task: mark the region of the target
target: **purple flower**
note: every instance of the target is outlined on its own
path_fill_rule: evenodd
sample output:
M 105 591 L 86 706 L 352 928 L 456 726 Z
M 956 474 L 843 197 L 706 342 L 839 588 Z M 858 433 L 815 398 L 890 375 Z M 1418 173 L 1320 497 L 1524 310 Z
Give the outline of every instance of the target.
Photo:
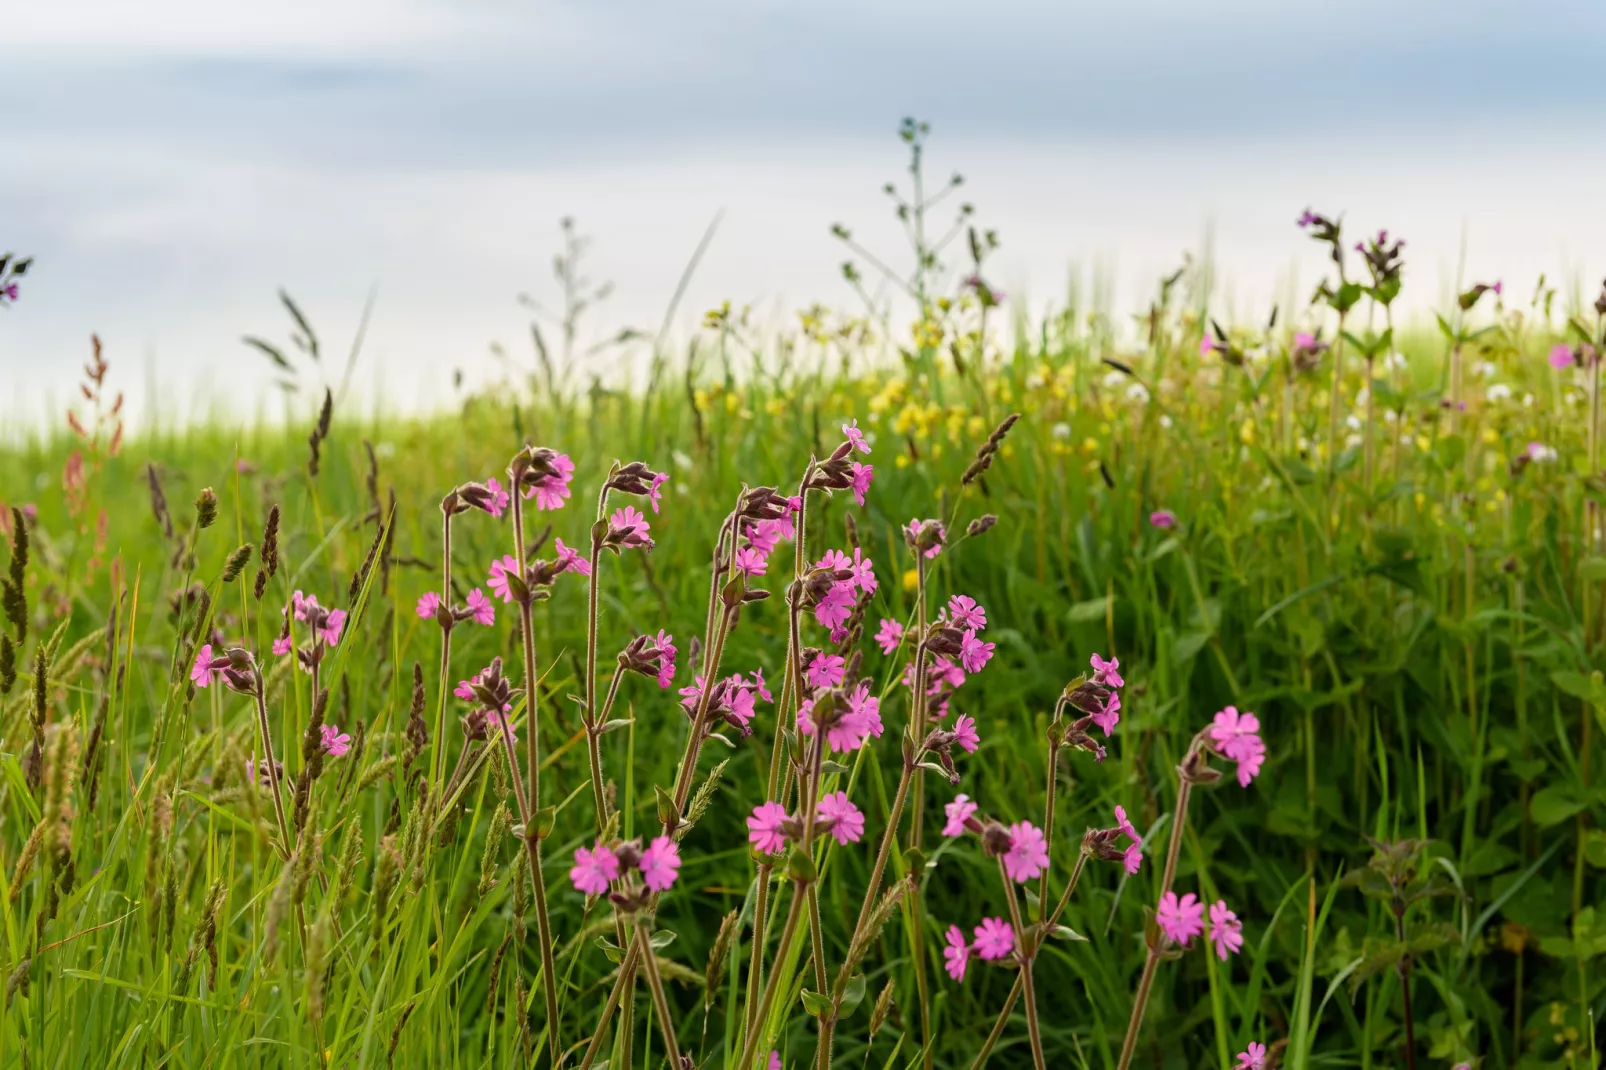
M 520 570 L 516 561 L 511 555 L 505 555 L 491 564 L 487 586 L 506 603 L 513 602 L 513 593 L 509 583 L 509 576 L 517 578 Z
M 331 757 L 341 757 L 349 751 L 352 738 L 349 733 L 342 733 L 337 725 L 323 724 L 320 729 L 322 748 Z
M 779 1051 L 772 1049 L 768 1065 L 766 1070 L 784 1070 Z
M 673 636 L 665 631 L 660 630 L 655 640 L 655 645 L 659 652 L 658 673 L 657 679 L 660 687 L 666 689 L 670 686 L 675 672 L 675 659 L 678 651 L 673 642 Z
M 632 506 L 627 506 L 614 512 L 609 519 L 610 523 L 609 540 L 627 548 L 652 548 L 654 544 L 649 533 L 649 524 L 645 516 Z
M 510 495 L 494 477 L 486 480 L 486 486 L 490 493 L 490 498 L 483 509 L 495 518 L 499 518 L 504 514 L 510 503 Z
M 555 571 L 560 574 L 564 572 L 574 572 L 587 577 L 591 574 L 591 564 L 577 549 L 566 546 L 561 538 L 556 538 L 554 543 L 557 554 L 557 558 Z
M 984 631 L 987 625 L 986 611 L 974 599 L 964 595 L 953 595 L 947 605 L 949 615 L 954 627 L 974 631 Z
M 784 807 L 773 801 L 767 801 L 754 809 L 746 821 L 749 831 L 749 840 L 761 853 L 776 854 L 784 848 L 787 840 L 784 828 L 790 817 Z
M 1001 856 L 1004 868 L 1009 877 L 1019 883 L 1024 883 L 1039 876 L 1048 865 L 1049 857 L 1044 833 L 1029 822 L 1016 822 L 1009 827 L 1010 845 L 1007 851 Z
M 947 820 L 942 830 L 944 836 L 955 837 L 963 834 L 967 827 L 967 823 L 979 808 L 966 794 L 960 794 L 944 808 Z
M 924 551 L 923 556 L 931 560 L 940 554 L 946 539 L 946 530 L 944 525 L 936 523 L 936 541 Z M 924 522 L 915 517 L 904 528 L 908 542 L 912 545 L 917 542 Z
M 815 606 L 815 616 L 821 626 L 833 629 L 838 628 L 846 622 L 852 613 L 854 602 L 854 587 L 851 581 L 837 583 L 831 587 Z
M 654 473 L 648 492 L 650 505 L 654 514 L 658 514 L 662 495 L 661 487 L 670 477 L 665 473 Z
M 766 684 L 761 667 L 754 669 L 754 686 L 758 694 L 764 701 L 773 703 L 773 696 Z
M 1164 530 L 1169 530 L 1175 527 L 1178 517 L 1171 511 L 1164 508 L 1151 512 L 1149 519 L 1152 526 Z
M 1267 1047 L 1263 1044 L 1253 1041 L 1248 1043 L 1246 1050 L 1237 1054 L 1236 1059 L 1238 1060 L 1236 1070 L 1264 1070 L 1266 1063 Z M 1468 1070 L 1467 1065 L 1463 1063 L 1453 1070 Z
M 434 617 L 441 601 L 441 596 L 437 592 L 431 591 L 421 596 L 416 603 L 415 611 L 418 618 L 427 620 Z
M 471 617 L 476 623 L 486 626 L 493 625 L 495 618 L 495 612 L 494 603 L 477 587 L 471 590 L 466 599 L 466 606 L 470 613 Z
M 878 583 L 874 574 L 872 561 L 869 557 L 864 556 L 860 548 L 855 547 L 852 560 L 846 567 L 854 574 L 849 582 L 863 591 L 867 594 L 873 594 L 877 588 Z
M 1297 225 L 1304 228 L 1318 221 L 1320 218 L 1307 207 L 1300 216 L 1297 221 Z
M 866 497 L 873 479 L 874 469 L 872 465 L 853 462 L 850 469 L 851 489 L 858 505 L 863 506 L 866 502 Z
M 1014 951 L 1014 935 L 1011 926 L 1001 918 L 985 918 L 974 930 L 974 948 L 976 955 L 984 960 L 993 961 L 1008 957 Z
M 557 454 L 552 458 L 551 466 L 556 472 L 552 475 L 544 476 L 525 490 L 524 494 L 526 498 L 534 497 L 538 510 L 553 510 L 561 508 L 571 493 L 569 484 L 572 480 L 575 468 L 573 461 L 565 454 Z
M 832 687 L 843 683 L 845 668 L 845 660 L 841 655 L 819 654 L 806 666 L 805 675 L 808 682 L 812 687 L 821 688 Z
M 666 836 L 657 836 L 640 855 L 639 866 L 643 881 L 649 889 L 660 892 L 665 891 L 676 882 L 681 862 L 678 845 Z
M 974 753 L 979 747 L 979 736 L 974 718 L 967 715 L 961 715 L 956 721 L 954 726 L 955 742 L 968 753 Z
M 1239 713 L 1235 706 L 1227 706 L 1216 714 L 1207 732 L 1216 749 L 1226 757 L 1235 761 L 1252 746 L 1247 740 L 1258 737 L 1259 721 L 1254 713 Z
M 951 925 L 946 934 L 946 945 L 943 952 L 945 960 L 945 970 L 955 982 L 963 982 L 966 974 L 971 951 L 961 929 L 955 925 Z
M 1179 899 L 1174 891 L 1167 891 L 1160 901 L 1156 913 L 1156 921 L 1167 940 L 1185 947 L 1192 939 L 1204 931 L 1204 906 L 1193 893 L 1188 893 Z
M 831 822 L 829 832 L 842 845 L 856 842 L 862 837 L 865 823 L 864 815 L 849 799 L 845 792 L 826 793 L 820 800 L 816 808 L 816 821 Z
M 1092 722 L 1103 730 L 1107 738 L 1113 734 L 1113 730 L 1120 720 L 1119 713 L 1121 706 L 1121 700 L 1119 694 L 1112 692 L 1107 696 L 1105 703 L 1101 709 L 1091 715 Z
M 872 450 L 857 425 L 857 420 L 855 419 L 849 423 L 842 426 L 842 430 L 849 444 L 864 454 L 869 454 Z
M 1557 343 L 1551 350 L 1549 356 L 1549 364 L 1558 370 L 1567 368 L 1575 364 L 1575 356 L 1573 348 L 1565 343 Z
M 288 632 L 275 639 L 272 645 L 272 651 L 275 656 L 284 656 L 290 653 L 294 648 L 293 640 Z
M 874 639 L 885 655 L 890 655 L 900 646 L 904 632 L 903 624 L 895 619 L 883 618 Z
M 735 571 L 741 574 L 757 576 L 765 573 L 767 566 L 767 560 L 766 556 L 750 546 L 737 548 L 735 555 L 734 562 Z
M 1242 925 L 1236 914 L 1227 907 L 1224 901 L 1218 900 L 1209 909 L 1210 924 L 1209 939 L 1215 946 L 1218 957 L 1221 961 L 1226 961 L 1230 953 L 1237 953 L 1243 946 Z
M 226 663 L 226 659 L 213 659 L 211 644 L 203 644 L 197 652 L 189 677 L 199 688 L 204 688 L 221 679 L 221 666 Z
M 607 892 L 610 881 L 618 879 L 620 871 L 619 862 L 614 852 L 597 840 L 593 849 L 577 848 L 575 852 L 575 864 L 568 875 L 576 890 L 588 895 L 599 895 Z

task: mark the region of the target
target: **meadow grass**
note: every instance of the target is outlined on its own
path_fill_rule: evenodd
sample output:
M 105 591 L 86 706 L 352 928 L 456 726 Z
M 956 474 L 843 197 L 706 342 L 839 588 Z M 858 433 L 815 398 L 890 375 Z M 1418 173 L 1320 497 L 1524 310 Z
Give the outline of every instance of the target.
M 414 664 L 422 665 L 433 748 L 441 633 L 412 606 L 440 582 L 440 498 L 462 482 L 498 475 L 527 442 L 562 449 L 578 468 L 569 508 L 529 515 L 533 539 L 585 543 L 587 501 L 616 460 L 642 459 L 670 475 L 651 553 L 606 559 L 599 585 L 602 658 L 640 633 L 702 634 L 714 535 L 742 485 L 787 485 L 855 419 L 872 435 L 876 481 L 863 509 L 844 492 L 810 501 L 811 546 L 843 546 L 849 516 L 882 581 L 866 619 L 912 619 L 917 572 L 900 530 L 913 517 L 999 517 L 996 527 L 932 563 L 931 598 L 966 592 L 986 606 L 997 658 L 953 699 L 981 723 L 981 749 L 959 759 L 963 790 L 997 815 L 1040 815 L 1053 784 L 1056 880 L 1118 803 L 1145 834 L 1147 861 L 1136 875 L 1093 864 L 1034 969 L 1048 1066 L 1117 1066 L 1190 740 L 1224 706 L 1257 712 L 1270 755 L 1258 781 L 1197 791 L 1176 860 L 1178 886 L 1230 902 L 1245 923 L 1242 954 L 1161 962 L 1131 1066 L 1226 1066 L 1254 1040 L 1282 1066 L 1595 1067 L 1606 930 L 1595 926 L 1606 852 L 1598 762 L 1606 708 L 1597 369 L 1554 369 L 1546 356 L 1568 328 L 1543 293 L 1530 305 L 1484 294 L 1433 332 L 1383 336 L 1385 309 L 1354 304 L 1334 395 L 1334 359 L 1280 327 L 1221 330 L 1170 280 L 1134 343 L 1100 317 L 1066 311 L 995 347 L 978 286 L 928 311 L 899 360 L 862 360 L 863 327 L 834 333 L 806 319 L 796 335 L 760 345 L 716 313 L 700 351 L 630 387 L 566 390 L 539 374 L 432 418 L 331 418 L 313 475 L 303 428 L 196 426 L 119 441 L 81 405 L 80 427 L 0 454 L 0 500 L 29 506 L 25 630 L 0 730 L 0 919 L 7 981 L 0 999 L 0 1066 L 545 1066 L 547 1013 L 526 856 L 510 830 L 506 760 L 494 751 L 450 813 L 420 832 L 405 774 Z M 963 986 L 941 973 L 945 928 L 999 913 L 995 865 L 976 840 L 935 835 L 950 788 L 930 777 L 912 810 L 925 825 L 918 892 L 866 954 L 864 1003 L 837 1023 L 834 1057 L 845 1066 L 971 1067 L 1012 987 L 1010 972 L 977 964 Z M 711 807 L 684 841 L 681 882 L 658 903 L 659 959 L 679 1046 L 702 1066 L 736 1066 L 746 977 L 740 936 L 717 974 L 706 969 L 724 922 L 751 928 L 758 870 L 742 820 L 764 796 L 774 712 L 763 706 L 753 735 L 703 757 L 697 782 L 726 760 Z M 563 583 L 532 614 L 541 667 L 542 802 L 556 808 L 544 855 L 563 1048 L 573 1066 L 613 985 L 619 954 L 607 905 L 576 894 L 564 875 L 596 830 L 579 696 L 587 693 L 585 585 Z M 330 720 L 357 737 L 352 753 L 328 761 L 294 865 L 276 855 L 273 805 L 243 771 L 259 736 L 251 699 L 187 679 L 203 631 L 260 652 L 278 754 L 293 780 L 314 699 L 307 677 L 266 656 L 295 589 L 353 613 L 323 673 Z M 653 835 L 687 732 L 673 694 L 631 679 L 600 752 L 622 838 Z M 840 961 L 899 776 L 895 731 L 851 762 L 852 795 L 869 818 L 865 841 L 829 851 L 818 905 L 831 961 Z M 1119 655 L 1128 686 L 1108 757 L 1048 760 L 1055 703 L 1095 653 Z M 782 676 L 789 622 L 778 596 L 744 610 L 724 664 Z M 787 1067 L 815 1062 L 816 1023 L 802 1000 L 810 952 L 800 939 L 770 1021 Z M 663 1044 L 645 987 L 637 987 L 606 1047 L 611 1065 L 663 1066 Z M 453 630 L 451 681 L 520 655 L 512 606 L 493 627 Z M 463 590 L 509 549 L 506 520 L 456 523 L 451 558 Z M 250 590 L 259 559 L 225 582 L 229 555 L 260 538 L 270 506 L 279 506 L 279 567 L 260 602 Z M 862 642 L 866 666 L 898 727 L 902 663 Z M 1015 1006 L 987 1065 L 1030 1066 L 1024 1008 Z M 984 478 L 960 482 L 978 447 L 1008 413 L 1022 413 Z M 189 503 L 213 489 L 219 516 L 202 530 Z M 1599 318 L 1585 311 L 1572 329 L 1599 341 Z M 462 746 L 453 705 L 442 761 Z M 891 1007 L 871 1029 L 872 1007 L 890 984 Z

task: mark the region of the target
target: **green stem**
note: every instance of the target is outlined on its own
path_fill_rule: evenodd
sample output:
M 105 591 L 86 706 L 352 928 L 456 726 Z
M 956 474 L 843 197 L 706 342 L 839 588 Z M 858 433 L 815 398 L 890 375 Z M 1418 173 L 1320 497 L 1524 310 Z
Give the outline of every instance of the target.
M 637 945 L 646 949 L 642 957 L 648 982 L 671 1070 L 679 1070 L 681 1063 L 680 1051 L 673 1021 L 665 994 L 659 969 L 644 922 L 638 919 L 636 923 Z
M 1029 940 L 1024 928 L 1014 885 L 1000 857 L 998 861 L 999 874 L 1006 894 L 1020 959 L 1019 974 L 1025 996 L 1029 1040 L 1036 1070 L 1046 1070 L 1036 1003 L 1032 966 L 1036 948 L 1028 945 Z

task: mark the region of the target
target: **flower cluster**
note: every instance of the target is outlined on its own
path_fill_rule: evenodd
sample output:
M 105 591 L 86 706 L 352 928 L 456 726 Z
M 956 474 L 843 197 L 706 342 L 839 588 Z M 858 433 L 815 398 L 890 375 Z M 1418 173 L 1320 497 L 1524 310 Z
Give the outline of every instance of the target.
M 290 605 L 284 614 L 282 630 L 272 645 L 272 652 L 279 657 L 295 652 L 300 668 L 309 672 L 321 662 L 327 650 L 339 643 L 348 615 L 346 610 L 325 608 L 312 596 L 297 590 L 292 594 Z M 292 620 L 306 625 L 311 636 L 305 645 L 297 645 L 293 633 Z
M 1259 721 L 1254 713 L 1240 713 L 1235 707 L 1229 706 L 1216 714 L 1213 722 L 1206 731 L 1212 748 L 1223 757 L 1237 763 L 1237 778 L 1240 785 L 1246 788 L 1259 773 L 1267 753 L 1265 744 L 1259 734 Z
M 1167 891 L 1162 897 L 1156 910 L 1155 919 L 1160 932 L 1166 941 L 1186 948 L 1194 938 L 1205 932 L 1205 904 L 1192 893 L 1186 893 L 1180 897 L 1173 891 Z M 1243 944 L 1242 925 L 1237 915 L 1220 899 L 1209 907 L 1209 926 L 1208 941 L 1213 944 L 1218 958 L 1223 961 L 1240 950 Z
M 767 801 L 757 806 L 746 820 L 749 831 L 748 840 L 761 854 L 773 855 L 782 852 L 789 841 L 802 841 L 806 823 L 802 816 L 789 814 L 785 807 L 774 801 Z M 814 830 L 832 835 L 842 845 L 856 842 L 864 835 L 865 817 L 842 790 L 824 794 L 816 805 L 814 813 Z
M 622 669 L 655 678 L 660 688 L 668 689 L 675 675 L 677 650 L 671 634 L 661 630 L 655 636 L 641 635 L 632 640 L 618 655 L 618 662 Z
M 962 930 L 956 925 L 951 925 L 945 935 L 944 959 L 946 972 L 957 982 L 964 982 L 970 960 L 973 956 L 982 960 L 997 962 L 1009 959 L 1014 955 L 1016 948 L 1015 934 L 1010 924 L 1002 918 L 988 917 L 973 929 L 974 940 L 967 941 Z
M 611 883 L 633 872 L 639 873 L 642 884 L 653 892 L 663 892 L 673 886 L 678 878 L 681 861 L 678 845 L 666 835 L 655 837 L 644 849 L 639 840 L 626 841 L 610 847 L 597 840 L 592 848 L 578 847 L 574 853 L 575 865 L 570 869 L 569 878 L 576 890 L 588 895 L 600 895 L 608 892 Z M 632 898 L 626 893 L 615 897 L 615 901 L 624 904 Z
M 808 671 L 808 681 L 817 690 L 800 704 L 796 717 L 796 728 L 803 736 L 812 737 L 816 731 L 823 730 L 828 750 L 837 753 L 859 750 L 870 739 L 880 737 L 885 729 L 880 714 L 880 699 L 870 694 L 869 682 L 861 680 L 849 691 L 843 691 L 843 658 L 824 654 L 815 657 Z M 822 662 L 835 662 L 834 669 L 818 669 Z
M 754 671 L 754 680 L 748 681 L 740 672 L 714 682 L 707 697 L 709 715 L 706 730 L 712 732 L 714 720 L 719 720 L 736 729 L 744 737 L 751 733 L 750 723 L 755 713 L 757 698 L 773 703 L 773 697 L 764 680 L 762 669 Z M 695 717 L 703 698 L 706 682 L 703 676 L 697 675 L 692 684 L 680 689 L 681 704 L 688 716 Z
M 1084 836 L 1084 849 L 1101 860 L 1121 862 L 1128 875 L 1136 874 L 1140 868 L 1143 856 L 1141 838 L 1129 819 L 1124 807 L 1118 805 L 1113 808 L 1117 826 L 1109 829 L 1089 829 Z M 1123 848 L 1119 843 L 1121 836 L 1129 841 Z

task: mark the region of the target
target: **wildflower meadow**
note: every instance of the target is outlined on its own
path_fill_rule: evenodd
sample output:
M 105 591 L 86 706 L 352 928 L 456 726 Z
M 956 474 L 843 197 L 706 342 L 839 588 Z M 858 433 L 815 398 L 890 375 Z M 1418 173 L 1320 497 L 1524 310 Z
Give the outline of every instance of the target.
M 1606 950 L 1606 795 L 1597 768 L 1606 726 L 1606 472 L 1600 445 L 1606 290 L 1513 279 L 1468 281 L 1437 314 L 1397 313 L 1416 250 L 1375 221 L 1290 205 L 1287 241 L 1324 279 L 1307 301 L 1235 318 L 1214 307 L 1205 267 L 1187 262 L 1133 316 L 1069 301 L 1034 319 L 994 284 L 988 260 L 1003 238 L 920 170 L 926 127 L 904 124 L 914 183 L 893 193 L 912 248 L 872 251 L 838 225 L 856 308 L 807 308 L 788 327 L 759 330 L 739 307 L 710 310 L 695 338 L 640 340 L 642 359 L 610 380 L 573 354 L 573 318 L 506 383 L 433 415 L 394 416 L 343 397 L 316 327 L 287 293 L 288 341 L 253 335 L 238 355 L 278 374 L 288 417 L 124 426 L 121 354 L 87 337 L 82 392 L 47 432 L 18 429 L 0 450 L 4 574 L 0 680 L 0 1067 L 1114 1068 L 1598 1068 Z M 47 265 L 9 256 L 0 268 L 0 305 L 21 303 Z

